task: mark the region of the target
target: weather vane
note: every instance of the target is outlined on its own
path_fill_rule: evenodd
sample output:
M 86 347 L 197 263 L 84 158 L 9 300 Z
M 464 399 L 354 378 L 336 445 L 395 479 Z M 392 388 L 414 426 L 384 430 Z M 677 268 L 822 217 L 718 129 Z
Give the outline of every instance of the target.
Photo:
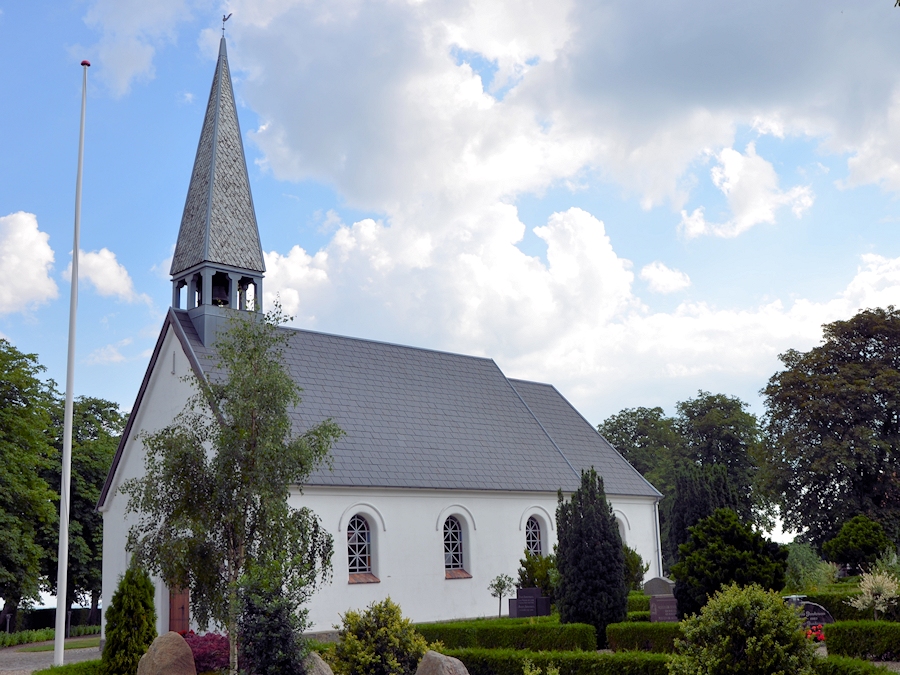
M 229 13 L 228 15 L 223 15 L 222 22 L 222 34 L 224 38 L 225 30 L 225 22 L 231 17 L 233 13 Z

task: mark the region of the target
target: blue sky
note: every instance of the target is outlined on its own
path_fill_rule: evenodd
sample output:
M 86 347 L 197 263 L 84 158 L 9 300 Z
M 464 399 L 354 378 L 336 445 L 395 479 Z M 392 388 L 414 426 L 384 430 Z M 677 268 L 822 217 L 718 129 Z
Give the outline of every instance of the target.
M 761 413 L 759 390 L 778 367 L 778 352 L 817 345 L 823 325 L 867 307 L 900 302 L 900 79 L 896 35 L 900 14 L 891 0 L 817 3 L 814 8 L 788 3 L 445 2 L 116 0 L 16 3 L 0 0 L 0 53 L 5 104 L 0 109 L 0 264 L 7 291 L 0 296 L 0 333 L 22 350 L 36 353 L 62 388 L 64 365 L 82 59 L 90 59 L 76 393 L 105 397 L 131 407 L 170 298 L 168 270 L 213 71 L 221 15 L 233 11 L 226 36 L 267 269 L 266 303 L 278 296 L 300 327 L 493 357 L 508 375 L 552 382 L 594 423 L 627 406 L 675 404 L 702 389 L 738 395 Z

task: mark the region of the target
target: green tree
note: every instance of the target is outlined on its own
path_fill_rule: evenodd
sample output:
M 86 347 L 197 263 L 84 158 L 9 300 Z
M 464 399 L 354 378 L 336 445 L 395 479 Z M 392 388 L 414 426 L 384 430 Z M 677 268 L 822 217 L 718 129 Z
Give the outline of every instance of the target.
M 517 584 L 517 588 L 540 588 L 543 596 L 550 598 L 551 603 L 555 603 L 555 582 L 557 578 L 556 558 L 555 554 L 543 555 L 531 553 L 526 547 L 524 556 L 520 561 Z
M 679 612 L 683 617 L 698 612 L 715 592 L 732 582 L 742 586 L 757 584 L 766 589 L 780 590 L 784 587 L 788 553 L 784 548 L 765 538 L 742 523 L 731 509 L 718 509 L 709 517 L 702 520 L 690 529 L 690 540 L 680 548 L 680 561 L 671 569 L 676 581 L 674 593 L 678 603 Z
M 822 549 L 829 560 L 841 564 L 846 564 L 858 570 L 868 571 L 883 552 L 894 548 L 893 544 L 887 537 L 881 524 L 862 515 L 858 515 L 843 524 L 838 534 L 823 545 Z
M 74 400 L 70 498 L 69 548 L 67 594 L 64 605 L 68 610 L 74 602 L 89 602 L 91 611 L 88 622 L 91 626 L 100 623 L 98 606 L 102 583 L 102 517 L 96 507 L 102 486 L 109 470 L 126 420 L 116 403 L 93 397 L 80 397 Z M 60 484 L 63 420 L 63 402 L 58 400 L 53 413 L 51 426 L 55 434 L 54 443 L 56 454 L 50 467 L 42 472 L 42 476 L 56 494 L 60 494 Z M 42 562 L 48 591 L 55 593 L 57 580 L 57 530 L 52 530 L 41 540 L 46 552 Z
M 569 500 L 565 500 L 560 490 L 558 497 L 557 520 L 558 542 L 556 555 L 559 578 L 556 590 L 556 601 L 562 623 L 587 623 L 596 627 L 598 642 L 605 644 L 606 626 L 624 619 L 627 611 L 627 589 L 624 582 L 624 555 L 622 542 L 612 508 L 606 499 L 602 478 L 592 469 L 581 472 L 581 484 Z
M 498 598 L 499 605 L 498 612 L 498 617 L 502 617 L 502 599 L 506 596 L 511 596 L 516 587 L 512 578 L 508 575 L 504 574 L 500 574 L 491 581 L 488 588 L 492 596 Z
M 133 563 L 120 580 L 109 606 L 105 609 L 106 621 L 105 635 L 106 640 L 101 657 L 100 675 L 134 675 L 137 671 L 139 660 L 149 648 L 156 636 L 156 613 L 154 603 L 154 588 L 147 572 Z
M 787 526 L 804 533 L 804 538 L 820 546 L 835 535 L 840 525 L 859 513 L 881 523 L 892 540 L 900 541 L 900 380 L 900 313 L 893 307 L 863 310 L 850 319 L 825 325 L 823 343 L 806 352 L 790 350 L 779 356 L 785 369 L 772 376 L 764 390 L 768 441 L 763 455 L 766 484 L 779 503 L 782 518 Z
M 38 599 L 41 561 L 45 551 L 40 544 L 41 534 L 54 531 L 58 519 L 56 497 L 40 473 L 50 468 L 54 453 L 48 432 L 54 395 L 53 384 L 39 379 L 44 369 L 38 362 L 36 355 L 22 353 L 6 340 L 0 337 L 0 595 L 5 603 L 0 618 L 4 627 L 7 614 L 15 616 L 19 602 Z
M 326 420 L 294 436 L 289 410 L 300 403 L 299 389 L 283 365 L 283 351 L 292 333 L 277 328 L 285 319 L 278 308 L 265 316 L 234 312 L 230 327 L 215 342 L 220 376 L 210 381 L 196 381 L 197 393 L 170 426 L 143 438 L 146 449 L 144 477 L 128 481 L 123 489 L 129 496 L 129 511 L 139 514 L 139 521 L 129 532 L 129 549 L 171 587 L 190 588 L 192 612 L 204 629 L 211 620 L 226 628 L 230 642 L 230 671 L 237 674 L 241 579 L 251 566 L 281 570 L 287 594 L 303 599 L 329 574 L 333 540 L 308 508 L 294 509 L 288 505 L 289 488 L 301 486 L 314 468 L 326 461 L 331 447 L 343 433 L 333 421 Z
M 624 544 L 624 579 L 627 590 L 640 591 L 643 587 L 643 583 L 644 575 L 649 568 L 649 563 L 645 563 L 637 551 Z
M 836 568 L 820 558 L 813 546 L 805 542 L 792 542 L 786 546 L 788 552 L 787 565 L 785 576 L 785 590 L 795 593 L 804 593 L 815 592 L 834 582 L 836 574 Z
M 801 630 L 801 619 L 797 610 L 786 603 L 777 593 L 765 590 L 757 585 L 742 587 L 734 584 L 717 591 L 698 615 L 682 623 L 684 639 L 676 641 L 676 653 L 670 662 L 669 671 L 671 675 L 813 675 L 814 646 Z

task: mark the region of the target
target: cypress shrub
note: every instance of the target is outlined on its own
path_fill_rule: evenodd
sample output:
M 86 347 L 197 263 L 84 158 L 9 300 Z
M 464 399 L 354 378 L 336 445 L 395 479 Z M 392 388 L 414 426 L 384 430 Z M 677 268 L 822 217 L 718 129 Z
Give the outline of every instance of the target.
M 612 509 L 606 498 L 602 479 L 592 467 L 588 472 L 581 472 L 581 484 L 569 501 L 565 501 L 560 490 L 558 494 L 557 525 L 558 532 L 557 565 L 559 579 L 556 589 L 556 601 L 561 623 L 586 623 L 595 627 L 599 646 L 606 646 L 606 625 L 622 621 L 626 614 L 628 591 L 624 581 L 624 553 L 618 527 Z
M 639 651 L 659 653 L 671 653 L 675 651 L 675 640 L 683 637 L 681 624 L 673 622 L 627 622 L 607 625 L 607 638 L 610 648 L 617 652 L 628 651 Z
M 299 612 L 282 591 L 279 575 L 274 580 L 255 576 L 242 591 L 241 602 L 241 613 L 238 620 L 241 670 L 251 675 L 290 675 L 303 672 L 303 661 L 307 652 L 302 635 L 305 624 L 305 612 Z M 228 645 L 226 637 L 225 641 L 226 653 Z
M 827 647 L 829 654 L 850 657 L 854 657 L 877 661 L 900 661 L 900 623 L 892 622 L 865 620 L 867 621 L 844 621 L 824 626 Z
M 509 624 L 503 620 L 483 623 L 421 624 L 416 626 L 416 630 L 430 643 L 441 642 L 446 648 L 457 649 L 463 648 L 520 649 L 535 651 L 544 651 L 597 650 L 597 641 L 595 629 L 588 624 Z
M 156 637 L 156 615 L 154 603 L 154 587 L 146 571 L 132 564 L 121 579 L 109 605 L 105 610 L 106 618 L 106 641 L 101 658 L 100 675 L 136 675 L 139 661 Z
M 559 669 L 559 675 L 667 675 L 667 655 L 657 654 L 636 652 L 614 653 L 581 652 L 575 651 L 549 652 L 535 652 L 523 650 L 499 649 L 463 649 L 455 650 L 441 649 L 442 653 L 462 661 L 470 675 L 522 675 L 526 661 L 545 671 L 549 665 Z

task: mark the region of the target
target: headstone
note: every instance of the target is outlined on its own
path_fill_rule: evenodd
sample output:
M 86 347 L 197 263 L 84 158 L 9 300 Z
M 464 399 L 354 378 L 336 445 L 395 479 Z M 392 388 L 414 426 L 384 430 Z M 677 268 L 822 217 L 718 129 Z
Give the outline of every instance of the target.
M 540 588 L 519 588 L 517 591 L 517 598 L 509 600 L 509 616 L 512 618 L 520 617 L 549 616 L 551 607 L 550 599 L 542 596 Z
M 140 659 L 136 675 L 197 675 L 192 651 L 182 636 L 176 632 L 170 631 L 154 640 L 147 652 Z
M 656 577 L 644 582 L 643 587 L 644 593 L 651 596 L 660 595 L 672 596 L 674 591 L 674 582 L 668 578 L 662 577 Z
M 677 601 L 674 596 L 668 595 L 656 595 L 650 597 L 650 604 L 651 622 L 679 622 Z
M 316 651 L 310 651 L 304 662 L 306 675 L 333 675 L 333 671 L 330 667 Z
M 801 613 L 804 619 L 805 627 L 815 626 L 834 623 L 834 619 L 827 609 L 817 603 L 803 602 L 801 605 Z
M 422 658 L 417 668 L 416 675 L 470 675 L 462 662 L 458 659 L 429 650 Z

